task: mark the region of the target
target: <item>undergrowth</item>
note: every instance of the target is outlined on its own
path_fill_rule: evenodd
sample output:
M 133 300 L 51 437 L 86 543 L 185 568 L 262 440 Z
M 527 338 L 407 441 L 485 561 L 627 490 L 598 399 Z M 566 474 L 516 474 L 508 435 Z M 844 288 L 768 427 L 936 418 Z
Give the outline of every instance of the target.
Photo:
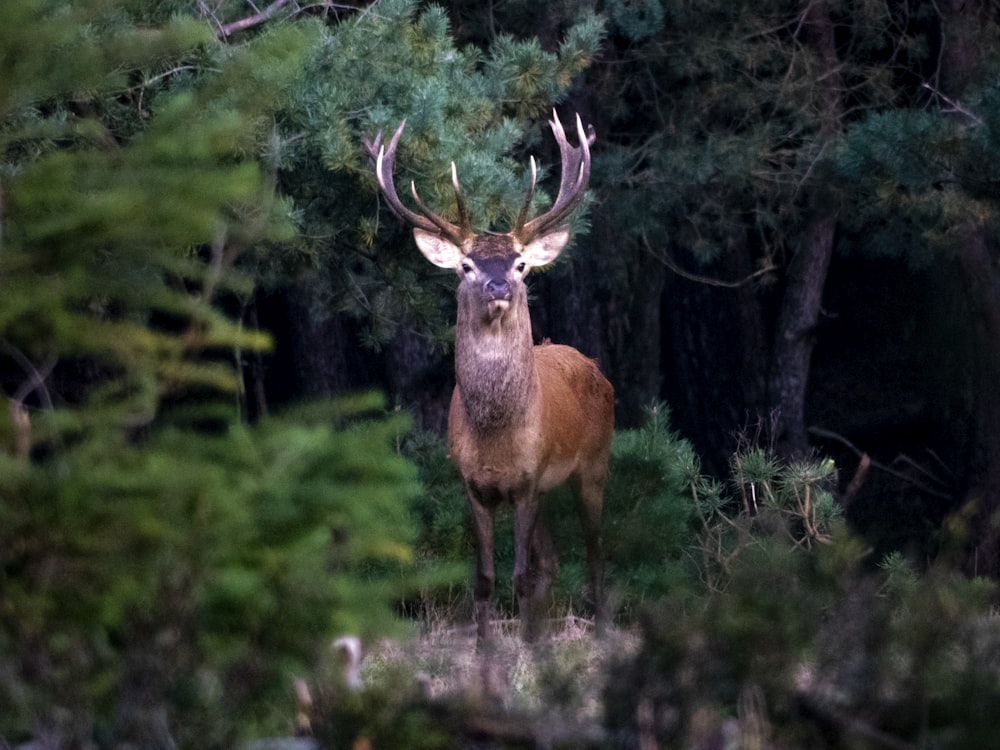
M 821 457 L 789 463 L 754 445 L 733 456 L 730 475 L 722 481 L 706 478 L 690 445 L 670 430 L 667 410 L 655 405 L 642 428 L 616 433 L 605 503 L 605 542 L 617 623 L 601 637 L 589 632 L 568 643 L 555 635 L 538 649 L 527 649 L 509 636 L 489 658 L 475 656 L 474 639 L 454 589 L 425 593 L 437 617 L 418 644 L 402 647 L 394 658 L 374 657 L 382 676 L 400 668 L 418 676 L 404 706 L 397 701 L 392 727 L 434 728 L 432 743 L 400 746 L 452 748 L 483 747 L 665 748 L 748 747 L 872 748 L 877 747 L 987 747 L 992 741 L 995 711 L 1000 707 L 1000 634 L 995 613 L 997 594 L 995 583 L 962 577 L 942 560 L 919 572 L 900 552 L 873 561 L 871 549 L 847 527 L 836 501 L 836 466 Z M 418 546 L 427 556 L 469 563 L 473 550 L 465 528 L 465 497 L 459 480 L 438 442 L 420 436 L 407 444 L 407 454 L 416 461 L 425 490 L 415 509 L 421 521 Z M 562 618 L 583 596 L 583 550 L 569 494 L 554 493 L 548 502 L 563 566 L 553 591 L 553 614 Z M 498 524 L 499 583 L 510 576 L 512 530 Z M 484 665 L 492 658 L 505 674 L 500 693 L 486 691 Z M 369 715 L 369 736 L 392 742 L 400 738 Z M 384 680 L 373 675 L 373 690 L 398 694 L 399 679 Z

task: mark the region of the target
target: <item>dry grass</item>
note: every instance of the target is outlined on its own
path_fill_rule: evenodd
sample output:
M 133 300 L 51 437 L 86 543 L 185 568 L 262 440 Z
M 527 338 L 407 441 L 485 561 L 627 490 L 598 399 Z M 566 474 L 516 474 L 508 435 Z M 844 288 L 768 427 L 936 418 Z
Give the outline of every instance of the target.
M 549 621 L 547 634 L 533 644 L 526 644 L 519 636 L 519 620 L 495 621 L 496 640 L 487 651 L 477 653 L 475 627 L 433 627 L 410 641 L 383 641 L 371 649 L 363 664 L 362 677 L 366 684 L 374 686 L 385 680 L 397 678 L 401 670 L 416 676 L 429 699 L 457 698 L 478 700 L 485 696 L 496 707 L 522 715 L 597 724 L 601 721 L 601 694 L 609 665 L 635 653 L 640 637 L 632 632 L 609 627 L 599 634 L 590 621 L 572 615 Z

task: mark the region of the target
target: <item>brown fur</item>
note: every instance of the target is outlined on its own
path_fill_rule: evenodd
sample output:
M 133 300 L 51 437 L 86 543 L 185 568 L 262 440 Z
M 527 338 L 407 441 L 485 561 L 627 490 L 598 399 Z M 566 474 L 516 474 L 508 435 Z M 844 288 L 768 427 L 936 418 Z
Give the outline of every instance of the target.
M 520 255 L 508 251 L 504 276 L 511 286 L 510 306 L 498 317 L 490 317 L 482 289 L 487 263 L 473 251 L 465 257 L 477 265 L 475 282 L 466 277 L 460 285 L 455 357 L 457 382 L 449 414 L 449 451 L 467 486 L 478 552 L 475 593 L 479 641 L 488 639 L 494 586 L 493 517 L 498 504 L 510 502 L 515 512 L 515 585 L 525 636 L 534 638 L 545 597 L 556 567 L 555 551 L 540 516 L 542 494 L 569 480 L 576 495 L 587 548 L 591 599 L 600 616 L 603 603 L 603 569 L 600 524 L 614 418 L 614 390 L 593 361 L 571 347 L 553 344 L 531 345 L 531 328 L 524 282 L 511 271 Z
M 535 167 L 526 201 L 510 233 L 474 235 L 453 164 L 452 169 L 459 224 L 454 224 L 429 210 L 413 192 L 420 213 L 408 209 L 398 197 L 391 173 L 402 124 L 387 144 L 366 141 L 383 195 L 394 214 L 413 224 L 415 241 L 426 258 L 437 266 L 457 271 L 459 278 L 455 352 L 456 385 L 449 412 L 449 451 L 466 482 L 477 547 L 475 590 L 476 614 L 480 643 L 489 635 L 494 583 L 493 524 L 495 510 L 502 502 L 512 503 L 515 519 L 515 585 L 525 636 L 535 635 L 544 598 L 556 567 L 555 549 L 539 514 L 542 494 L 567 480 L 577 496 L 587 549 L 591 596 L 600 619 L 603 606 L 603 566 L 600 526 L 614 418 L 614 391 L 594 362 L 568 346 L 548 344 L 533 347 L 524 276 L 533 268 L 553 262 L 569 240 L 568 218 L 583 198 L 590 173 L 590 143 L 595 139 L 592 127 L 587 133 L 578 115 L 576 121 L 579 146 L 571 147 L 557 116 L 551 122 L 563 163 L 559 192 L 551 208 L 541 216 L 527 220 L 534 189 Z

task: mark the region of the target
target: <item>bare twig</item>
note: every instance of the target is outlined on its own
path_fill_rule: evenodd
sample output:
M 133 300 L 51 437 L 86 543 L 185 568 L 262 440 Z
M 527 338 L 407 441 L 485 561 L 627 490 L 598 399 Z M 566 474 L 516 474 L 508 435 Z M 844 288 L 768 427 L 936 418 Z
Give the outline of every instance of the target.
M 921 490 L 933 496 L 945 499 L 953 499 L 951 494 L 931 487 L 912 476 L 894 469 L 892 467 L 870 459 L 871 466 L 904 481 Z M 858 456 L 862 457 L 866 454 L 843 436 L 832 431 L 813 426 L 808 429 L 809 433 L 819 437 L 836 441 L 843 445 Z M 929 472 L 923 472 L 933 477 Z
M 924 82 L 921 87 L 930 92 L 950 106 L 950 109 L 941 110 L 946 113 L 955 113 L 963 115 L 971 120 L 975 126 L 981 126 L 985 124 L 982 118 L 966 108 L 958 101 L 950 98 L 931 84 Z
M 750 274 L 743 279 L 731 282 L 694 274 L 685 270 L 678 265 L 666 250 L 657 252 L 651 246 L 647 238 L 643 235 L 643 241 L 647 252 L 662 263 L 669 269 L 678 275 L 689 280 L 712 286 L 727 288 L 739 288 L 759 277 L 776 270 L 777 266 L 770 264 Z
M 270 18 L 279 10 L 289 2 L 289 0 L 274 0 L 276 1 L 262 10 L 248 17 L 226 24 L 220 26 L 219 31 L 220 36 L 227 37 L 238 31 L 258 25 L 266 21 Z
M 856 470 L 853 476 L 842 495 L 841 502 L 844 508 L 848 508 L 863 484 L 867 477 L 872 463 L 870 456 L 866 453 L 862 453 Z
M 32 440 L 30 415 L 23 401 L 33 392 L 37 392 L 40 401 L 50 411 L 53 407 L 51 398 L 45 385 L 45 381 L 55 366 L 57 358 L 53 356 L 39 370 L 18 348 L 5 344 L 1 347 L 24 369 L 28 376 L 10 399 L 9 412 L 15 435 L 15 456 L 22 461 L 27 461 L 30 456 Z
M 256 6 L 250 3 L 256 12 L 252 15 L 226 24 L 222 23 L 217 17 L 206 5 L 204 0 L 199 1 L 203 15 L 211 18 L 217 29 L 217 36 L 227 38 L 237 32 L 263 23 L 274 17 L 278 11 L 288 4 L 290 0 L 276 0 L 261 10 L 257 10 Z M 342 10 L 356 12 L 360 9 L 354 6 L 336 3 L 325 0 L 305 5 L 294 3 L 291 12 L 296 15 L 320 9 L 324 12 Z M 368 8 L 378 4 L 374 3 L 365 7 L 363 12 L 367 12 Z

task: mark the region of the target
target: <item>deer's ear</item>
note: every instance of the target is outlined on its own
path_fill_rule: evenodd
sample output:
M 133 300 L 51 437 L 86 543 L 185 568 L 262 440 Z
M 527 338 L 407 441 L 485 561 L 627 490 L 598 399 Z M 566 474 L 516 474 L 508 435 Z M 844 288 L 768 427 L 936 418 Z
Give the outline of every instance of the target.
M 532 241 L 525 246 L 520 257 L 532 267 L 543 266 L 553 262 L 558 256 L 566 245 L 569 238 L 569 231 L 567 227 L 560 227 Z
M 454 270 L 460 266 L 463 256 L 461 248 L 440 235 L 415 227 L 413 231 L 416 244 L 424 256 L 432 263 L 437 266 Z

